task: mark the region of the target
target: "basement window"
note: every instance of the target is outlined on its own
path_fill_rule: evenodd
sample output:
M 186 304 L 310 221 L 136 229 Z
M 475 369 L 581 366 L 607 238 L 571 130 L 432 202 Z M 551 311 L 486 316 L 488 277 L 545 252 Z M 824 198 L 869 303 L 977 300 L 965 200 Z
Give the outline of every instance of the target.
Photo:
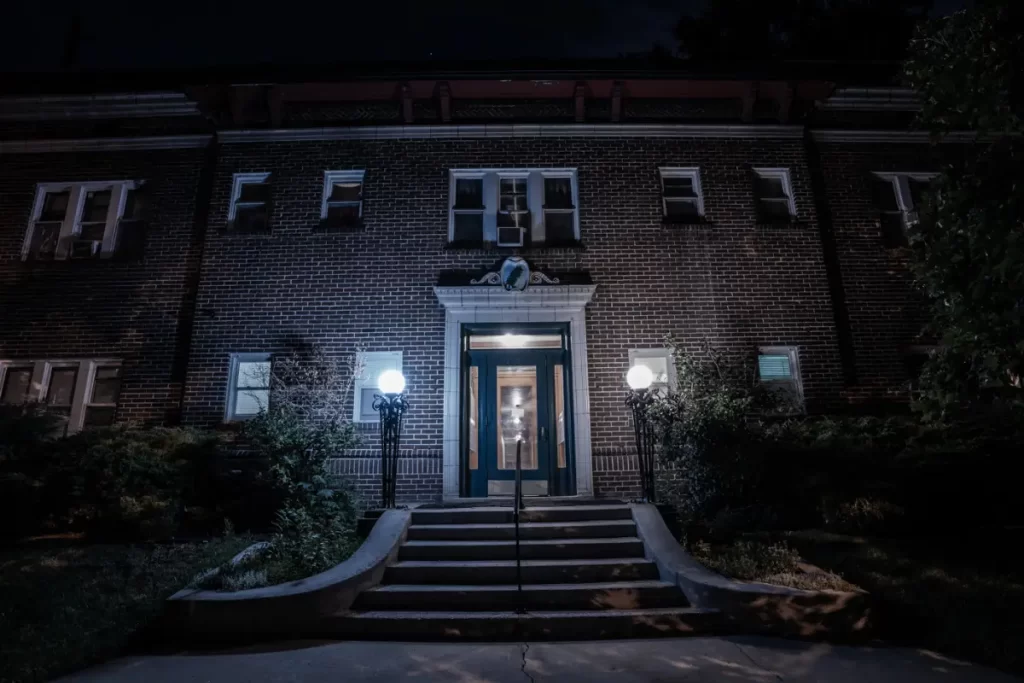
M 796 207 L 790 177 L 789 170 L 784 168 L 754 168 L 754 186 L 758 223 L 770 224 L 775 223 L 789 223 L 796 215 Z
M 22 259 L 40 261 L 79 259 L 91 259 L 109 257 L 120 251 L 129 251 L 128 245 L 137 242 L 136 231 L 141 230 L 138 195 L 142 183 L 122 180 L 114 181 L 64 183 L 46 183 L 38 185 L 30 220 L 22 248 Z

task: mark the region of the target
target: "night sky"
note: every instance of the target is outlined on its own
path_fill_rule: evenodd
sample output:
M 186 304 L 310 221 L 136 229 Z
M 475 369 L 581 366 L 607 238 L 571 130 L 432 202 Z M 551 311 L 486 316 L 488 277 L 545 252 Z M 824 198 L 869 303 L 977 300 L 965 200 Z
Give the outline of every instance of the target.
M 555 0 L 503 0 L 488 2 L 457 2 L 443 0 L 344 2 L 289 0 L 260 4 L 235 0 L 178 0 L 167 3 L 114 0 L 87 2 L 79 0 L 11 0 L 0 16 L 0 71 L 54 71 L 60 65 L 73 7 L 78 6 L 82 18 L 78 67 L 86 70 L 191 67 L 218 65 L 271 63 L 284 64 L 390 61 L 544 58 L 601 58 L 648 51 L 655 43 L 674 48 L 673 30 L 679 17 L 702 7 L 700 0 L 590 0 L 584 3 Z M 936 0 L 936 12 L 946 12 L 963 4 L 965 0 Z M 257 8 L 277 7 L 273 15 Z

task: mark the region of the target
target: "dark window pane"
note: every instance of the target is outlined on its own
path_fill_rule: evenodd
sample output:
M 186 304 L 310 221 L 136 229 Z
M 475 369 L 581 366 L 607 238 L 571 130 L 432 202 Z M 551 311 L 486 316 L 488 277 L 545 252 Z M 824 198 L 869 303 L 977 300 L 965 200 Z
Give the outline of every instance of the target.
M 104 223 L 81 224 L 78 239 L 85 240 L 102 240 L 104 235 L 106 224 Z
M 270 194 L 270 185 L 267 183 L 246 183 L 242 185 L 239 197 L 239 202 L 265 202 L 269 200 Z
M 58 223 L 37 223 L 33 230 L 32 243 L 30 248 L 32 257 L 38 259 L 53 259 L 55 252 L 58 242 L 61 225 Z
M 328 220 L 343 222 L 350 222 L 358 220 L 360 208 L 358 204 L 345 204 L 343 205 L 328 205 L 327 216 Z
M 571 178 L 544 178 L 545 196 L 545 208 L 562 209 L 573 208 Z
M 698 207 L 696 201 L 682 200 L 666 200 L 665 205 L 668 218 L 689 218 L 691 219 L 699 217 Z
M 787 197 L 782 178 L 778 177 L 765 177 L 758 175 L 756 178 L 756 193 L 759 198 L 783 198 Z
M 506 212 L 508 213 L 499 212 L 497 215 L 497 225 L 500 227 L 529 227 L 530 221 L 529 222 L 530 214 L 527 212 Z
M 236 212 L 235 225 L 235 230 L 246 232 L 263 232 L 268 229 L 267 208 L 264 204 L 263 206 L 243 207 L 238 208 Z
M 114 366 L 100 367 L 96 369 L 90 403 L 97 404 L 116 404 L 118 400 L 121 380 L 121 368 Z
M 902 247 L 908 244 L 904 222 L 903 214 L 898 212 L 880 214 L 880 223 L 882 234 L 884 244 L 888 247 Z
M 696 193 L 693 184 L 693 179 L 689 177 L 666 177 L 663 179 L 664 187 L 664 197 L 696 197 Z
M 482 242 L 483 238 L 483 217 L 482 213 L 456 213 L 454 217 L 454 231 L 453 240 L 459 242 Z
M 894 186 L 891 180 L 877 179 L 873 184 L 873 190 L 875 205 L 879 211 L 898 211 L 899 209 L 895 192 Z
M 122 214 L 122 220 L 138 220 L 141 206 L 139 199 L 139 194 L 138 190 L 130 190 L 126 192 L 124 211 Z
M 49 406 L 70 406 L 72 402 L 75 380 L 77 376 L 77 368 L 53 368 L 51 373 L 46 401 Z
M 41 221 L 64 221 L 70 194 L 68 191 L 47 193 L 45 197 L 39 219 Z
M 926 202 L 926 196 L 930 188 L 931 183 L 928 181 L 909 179 L 908 183 L 911 196 L 915 210 L 920 211 Z
M 332 185 L 332 190 L 328 201 L 343 201 L 356 202 L 361 201 L 361 196 L 362 184 L 358 182 L 337 182 Z
M 502 194 L 500 197 L 500 202 L 499 211 L 528 211 L 528 206 L 526 195 L 510 195 Z
M 88 428 L 93 427 L 100 427 L 113 425 L 116 408 L 112 406 L 89 406 L 85 408 L 84 427 Z
M 506 245 L 517 245 L 522 243 L 523 239 L 523 232 L 521 228 L 515 227 L 503 227 L 499 226 L 497 230 L 497 240 L 499 244 Z
M 574 214 L 571 212 L 547 212 L 545 215 L 545 229 L 546 233 L 545 238 L 548 243 L 563 243 L 570 242 L 575 240 L 574 224 Z
M 86 193 L 81 219 L 81 223 L 98 222 L 106 222 L 112 194 L 111 190 L 104 190 L 102 191 L 92 191 Z
M 789 210 L 788 202 L 782 201 L 765 201 L 763 200 L 758 202 L 760 220 L 768 222 L 789 220 L 791 216 Z
M 524 178 L 502 178 L 500 181 L 500 194 L 520 194 L 525 195 L 527 192 L 527 180 Z
M 14 404 L 21 403 L 27 400 L 31 384 L 31 380 L 33 369 L 32 367 L 8 367 L 5 374 L 4 384 L 0 392 L 0 403 L 9 404 Z
M 482 179 L 456 179 L 456 187 L 455 208 L 483 208 Z

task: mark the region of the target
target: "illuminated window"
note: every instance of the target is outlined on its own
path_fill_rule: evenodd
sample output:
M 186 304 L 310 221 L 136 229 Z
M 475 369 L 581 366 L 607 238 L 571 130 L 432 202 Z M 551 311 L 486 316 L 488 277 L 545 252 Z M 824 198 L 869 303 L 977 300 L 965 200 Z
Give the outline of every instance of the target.
M 798 413 L 803 411 L 803 391 L 797 349 L 793 347 L 759 347 L 757 359 L 758 380 L 778 399 L 779 405 L 778 413 Z
M 126 244 L 135 241 L 133 233 L 140 223 L 138 194 L 141 183 L 133 181 L 102 181 L 104 182 L 47 183 L 38 185 L 29 225 L 22 249 L 22 260 L 39 260 L 90 259 L 111 256 L 126 249 Z

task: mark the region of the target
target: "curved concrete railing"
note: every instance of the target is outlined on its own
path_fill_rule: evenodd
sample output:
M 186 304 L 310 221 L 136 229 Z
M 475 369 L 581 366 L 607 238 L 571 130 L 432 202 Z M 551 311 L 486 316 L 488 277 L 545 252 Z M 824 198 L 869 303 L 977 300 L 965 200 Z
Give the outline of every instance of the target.
M 368 537 L 350 558 L 334 567 L 314 576 L 279 585 L 233 592 L 185 589 L 171 596 L 165 603 L 165 628 L 172 628 L 184 635 L 209 636 L 226 639 L 257 635 L 300 635 L 311 628 L 322 618 L 348 608 L 360 592 L 379 583 L 388 563 L 394 560 L 405 538 L 411 517 L 409 510 L 387 510 L 377 521 Z
M 649 504 L 633 504 L 632 510 L 639 537 L 643 541 L 648 558 L 657 565 L 662 580 L 674 583 L 681 589 L 694 607 L 719 609 L 724 617 L 744 629 L 803 636 L 825 635 L 846 636 L 866 636 L 874 625 L 867 593 L 830 591 L 808 591 L 766 584 L 731 580 L 706 568 L 683 549 L 667 527 L 657 508 Z

